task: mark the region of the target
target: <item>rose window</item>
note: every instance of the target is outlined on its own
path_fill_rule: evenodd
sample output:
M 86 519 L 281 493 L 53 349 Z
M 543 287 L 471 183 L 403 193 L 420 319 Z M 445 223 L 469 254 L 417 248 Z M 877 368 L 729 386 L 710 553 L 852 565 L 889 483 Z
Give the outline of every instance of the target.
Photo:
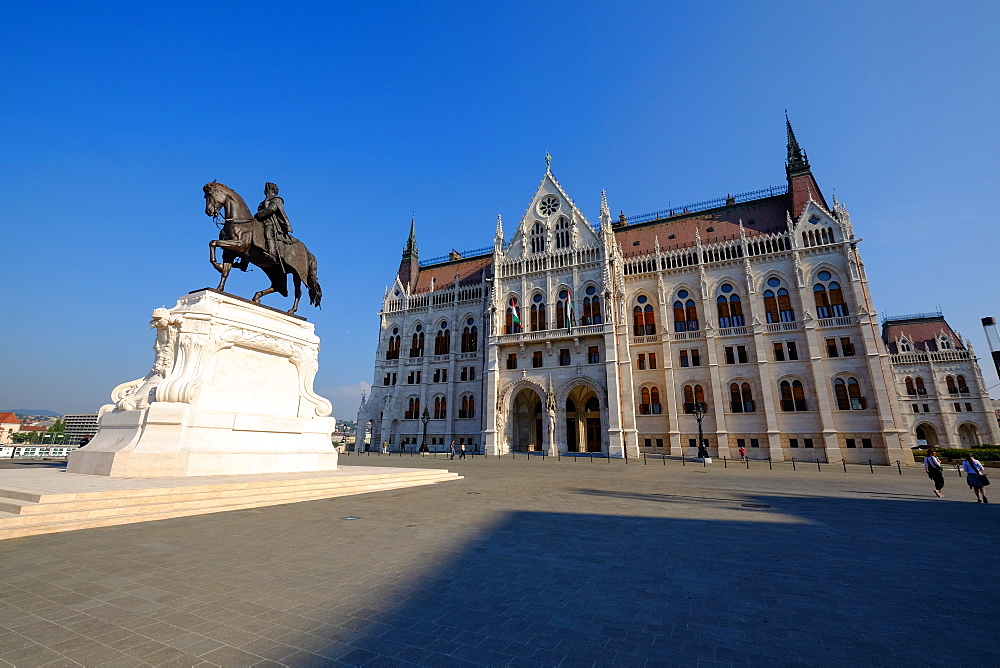
M 548 195 L 539 202 L 538 207 L 541 214 L 546 216 L 554 214 L 559 208 L 559 199 L 553 195 Z

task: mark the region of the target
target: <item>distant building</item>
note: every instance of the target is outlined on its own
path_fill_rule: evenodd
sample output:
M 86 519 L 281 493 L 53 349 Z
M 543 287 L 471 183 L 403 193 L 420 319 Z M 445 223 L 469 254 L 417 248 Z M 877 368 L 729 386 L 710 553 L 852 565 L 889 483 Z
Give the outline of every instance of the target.
M 917 446 L 960 447 L 1000 443 L 1000 429 L 994 404 L 990 398 L 972 347 L 951 328 L 940 312 L 884 318 L 882 325 L 882 338 L 890 355 L 890 365 L 903 419 Z
M 19 432 L 21 427 L 20 421 L 13 412 L 4 412 L 0 414 L 0 444 L 10 443 L 12 434 Z
M 71 444 L 77 444 L 84 438 L 92 438 L 98 429 L 98 412 L 90 414 L 80 414 L 66 415 L 62 418 L 65 424 L 66 443 Z

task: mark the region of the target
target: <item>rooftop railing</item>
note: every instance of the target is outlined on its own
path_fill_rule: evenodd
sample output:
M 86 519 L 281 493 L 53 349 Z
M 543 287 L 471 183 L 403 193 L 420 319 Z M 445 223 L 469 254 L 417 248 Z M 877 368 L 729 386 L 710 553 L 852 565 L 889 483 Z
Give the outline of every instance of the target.
M 668 206 L 668 208 L 648 213 L 635 215 L 626 217 L 627 222 L 631 225 L 722 207 L 780 195 L 786 195 L 788 190 L 787 185 L 778 185 L 739 194 L 676 207 Z
M 475 249 L 458 252 L 449 253 L 449 254 L 426 259 L 419 262 L 419 266 L 423 267 L 456 260 L 466 259 L 487 254 L 492 253 L 493 249 L 492 245 Z M 455 253 L 459 256 L 456 258 L 452 257 Z

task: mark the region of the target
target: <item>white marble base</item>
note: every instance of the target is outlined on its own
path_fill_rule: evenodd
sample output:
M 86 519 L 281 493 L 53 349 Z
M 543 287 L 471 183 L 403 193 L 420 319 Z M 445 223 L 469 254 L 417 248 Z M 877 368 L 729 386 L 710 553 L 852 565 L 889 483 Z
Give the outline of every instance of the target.
M 158 330 L 154 369 L 143 378 L 119 386 L 112 393 L 113 404 L 102 407 L 99 430 L 90 444 L 70 454 L 67 472 L 119 477 L 168 477 L 303 472 L 337 469 L 337 454 L 330 440 L 335 424 L 330 403 L 312 391 L 320 343 L 310 322 L 212 290 L 202 290 L 181 298 L 173 309 L 155 309 L 151 325 Z

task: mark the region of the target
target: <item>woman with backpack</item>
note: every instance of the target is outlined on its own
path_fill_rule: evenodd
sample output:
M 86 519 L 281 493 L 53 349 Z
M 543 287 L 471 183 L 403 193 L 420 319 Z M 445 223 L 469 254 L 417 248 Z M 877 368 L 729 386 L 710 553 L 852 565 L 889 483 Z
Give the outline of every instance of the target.
M 985 474 L 985 467 L 968 452 L 962 464 L 963 470 L 965 474 L 967 483 L 974 493 L 978 503 L 988 503 L 985 493 L 984 488 L 989 482 Z
M 934 481 L 934 493 L 939 497 L 943 498 L 942 489 L 945 483 L 944 479 L 943 468 L 940 461 L 935 454 L 935 450 L 929 449 L 923 460 L 925 471 L 930 479 Z

